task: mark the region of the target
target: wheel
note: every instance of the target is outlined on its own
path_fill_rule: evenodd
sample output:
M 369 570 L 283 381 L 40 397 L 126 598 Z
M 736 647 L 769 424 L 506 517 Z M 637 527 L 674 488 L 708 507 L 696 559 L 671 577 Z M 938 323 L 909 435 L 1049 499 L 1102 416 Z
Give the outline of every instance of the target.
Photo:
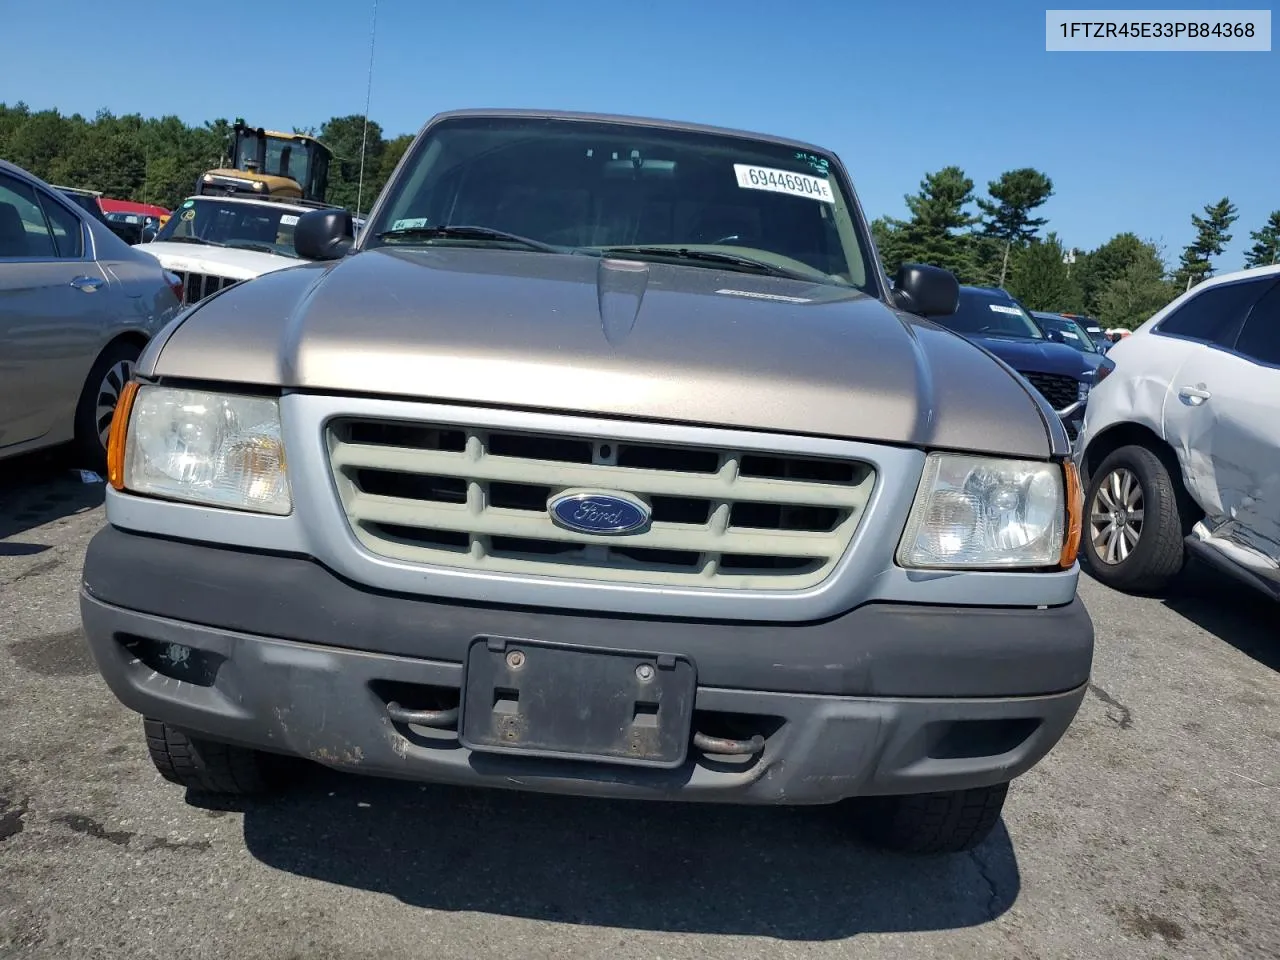
M 1157 591 L 1168 584 L 1183 568 L 1185 561 L 1184 498 L 1164 461 L 1146 446 L 1131 445 L 1119 448 L 1104 459 L 1090 479 L 1086 499 L 1086 531 L 1084 546 L 1092 574 L 1101 582 L 1116 589 L 1137 592 Z
M 159 773 L 168 781 L 204 794 L 245 795 L 266 792 L 278 785 L 277 767 L 272 756 L 253 750 L 190 737 L 159 720 L 144 719 L 144 730 L 151 759 Z
M 86 468 L 105 474 L 107 463 L 107 442 L 117 403 L 124 386 L 130 378 L 141 350 L 139 346 L 124 341 L 112 344 L 101 354 L 91 370 L 82 392 L 75 415 L 75 441 L 78 456 Z
M 1003 783 L 993 786 L 939 793 L 864 798 L 858 802 L 858 827 L 865 841 L 886 850 L 919 854 L 957 853 L 975 848 L 988 836 L 999 820 L 1009 785 Z

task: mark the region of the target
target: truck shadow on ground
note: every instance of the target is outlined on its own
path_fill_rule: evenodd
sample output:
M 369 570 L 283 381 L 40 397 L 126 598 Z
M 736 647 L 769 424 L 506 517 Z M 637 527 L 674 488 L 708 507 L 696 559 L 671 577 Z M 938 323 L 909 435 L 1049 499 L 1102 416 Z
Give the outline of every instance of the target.
M 1265 666 L 1280 672 L 1280 631 L 1276 631 L 1276 614 L 1280 612 L 1280 605 L 1264 594 L 1203 563 L 1193 561 L 1181 575 L 1176 586 L 1160 599 L 1167 607 Z
M 1272 670 L 1280 672 L 1280 638 L 1274 624 L 1280 605 L 1261 592 L 1192 557 L 1174 583 L 1153 597 L 1170 610 Z M 1081 570 L 1091 576 L 1091 568 L 1082 555 Z
M 1182 573 L 1173 589 L 1169 590 L 1160 598 L 1166 607 L 1222 640 L 1271 670 L 1280 672 L 1280 632 L 1276 628 L 1276 619 L 1280 611 L 1280 604 L 1262 593 L 1203 563 L 1193 560 Z
M 267 866 L 330 883 L 390 895 L 407 904 L 441 911 L 470 911 L 555 922 L 666 932 L 766 936 L 791 941 L 829 941 L 864 933 L 941 930 L 984 924 L 1011 907 L 1021 886 L 1017 860 L 1003 823 L 975 853 L 936 857 L 882 855 L 854 842 L 843 808 L 755 808 L 581 799 L 514 792 L 415 785 L 315 770 L 293 790 L 268 802 L 241 804 L 247 850 Z
M 0 556 L 23 556 L 40 554 L 50 547 L 20 540 L 22 534 L 37 527 L 101 505 L 105 496 L 105 483 L 100 480 L 85 482 L 75 465 L 73 457 L 65 451 L 60 450 L 0 460 Z

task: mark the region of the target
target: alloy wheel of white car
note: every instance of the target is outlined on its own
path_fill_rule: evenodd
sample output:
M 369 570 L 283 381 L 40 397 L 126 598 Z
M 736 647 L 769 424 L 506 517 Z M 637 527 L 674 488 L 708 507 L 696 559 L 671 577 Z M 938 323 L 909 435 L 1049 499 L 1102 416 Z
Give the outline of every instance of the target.
M 1090 533 L 1098 559 L 1113 565 L 1125 561 L 1140 542 L 1145 514 L 1142 486 L 1135 474 L 1125 467 L 1116 467 L 1106 476 L 1098 487 L 1090 507 Z
M 1122 446 L 1108 454 L 1091 474 L 1086 495 L 1088 518 L 1083 552 L 1095 579 L 1116 589 L 1140 592 L 1158 591 L 1168 585 L 1186 563 L 1185 538 L 1194 509 L 1179 484 L 1171 454 L 1139 444 Z

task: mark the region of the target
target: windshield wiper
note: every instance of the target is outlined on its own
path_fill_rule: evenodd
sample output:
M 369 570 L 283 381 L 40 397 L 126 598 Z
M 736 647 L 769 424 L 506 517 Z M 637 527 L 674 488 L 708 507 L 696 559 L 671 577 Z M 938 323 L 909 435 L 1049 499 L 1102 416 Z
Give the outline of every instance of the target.
M 222 245 L 229 248 L 246 250 L 271 254 L 275 254 L 279 252 L 273 247 L 267 244 L 250 242 L 244 242 L 242 243 L 227 243 Z
M 600 248 L 601 255 L 633 255 L 645 257 L 666 257 L 731 267 L 746 271 L 812 282 L 827 281 L 826 275 L 815 276 L 778 266 L 754 258 L 723 252 L 638 245 L 634 246 L 613 246 Z
M 216 246 L 217 247 L 226 247 L 228 244 L 192 236 L 175 236 L 167 239 L 167 242 L 182 243 L 187 243 Z
M 395 239 L 430 239 L 434 238 L 490 240 L 514 243 L 528 249 L 552 253 L 564 252 L 554 246 L 509 232 L 487 227 L 474 225 L 437 225 L 402 228 L 377 233 L 376 238 L 380 240 Z

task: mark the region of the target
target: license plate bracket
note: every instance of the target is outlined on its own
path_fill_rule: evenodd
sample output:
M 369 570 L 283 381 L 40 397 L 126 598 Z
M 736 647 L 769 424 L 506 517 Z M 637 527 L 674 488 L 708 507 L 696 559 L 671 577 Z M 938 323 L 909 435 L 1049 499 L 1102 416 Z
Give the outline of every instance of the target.
M 604 649 L 504 637 L 476 637 L 469 646 L 465 663 L 459 741 L 473 751 L 572 760 L 582 760 L 672 769 L 685 763 L 691 731 L 696 687 L 696 668 L 689 659 L 675 655 Z

